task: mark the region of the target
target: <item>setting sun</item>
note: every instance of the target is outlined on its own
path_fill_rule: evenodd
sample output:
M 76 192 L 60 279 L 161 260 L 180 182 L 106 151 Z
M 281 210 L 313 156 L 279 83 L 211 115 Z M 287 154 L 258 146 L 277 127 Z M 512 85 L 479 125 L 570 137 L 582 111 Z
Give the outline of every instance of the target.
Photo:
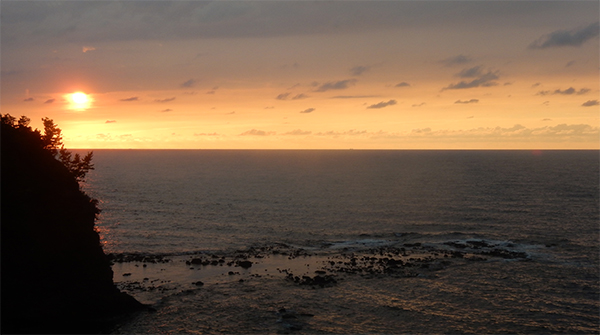
M 76 92 L 74 93 L 70 93 L 65 96 L 67 100 L 70 104 L 69 103 L 69 108 L 73 110 L 77 110 L 80 111 L 85 110 L 90 108 L 93 99 L 89 95 L 82 92 Z
M 71 95 L 71 99 L 74 103 L 79 104 L 84 104 L 88 102 L 89 101 L 88 97 L 85 93 L 81 92 L 76 92 Z

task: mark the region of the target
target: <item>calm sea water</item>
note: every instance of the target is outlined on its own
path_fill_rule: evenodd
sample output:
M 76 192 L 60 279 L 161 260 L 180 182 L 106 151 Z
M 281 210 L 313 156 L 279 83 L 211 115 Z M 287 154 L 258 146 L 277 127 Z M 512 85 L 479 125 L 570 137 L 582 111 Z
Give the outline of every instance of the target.
M 488 295 L 490 287 L 512 293 L 469 307 L 463 306 L 465 297 L 448 292 L 425 300 L 432 305 L 408 319 L 423 321 L 418 324 L 405 320 L 406 328 L 399 329 L 391 327 L 401 316 L 355 311 L 347 317 L 361 322 L 340 321 L 338 327 L 324 325 L 336 323 L 332 316 L 314 317 L 298 330 L 273 328 L 281 325 L 255 315 L 247 318 L 263 320 L 263 326 L 250 324 L 241 317 L 222 323 L 215 321 L 211 327 L 200 328 L 210 317 L 199 318 L 196 299 L 209 302 L 216 294 L 231 295 L 206 289 L 182 299 L 181 295 L 197 275 L 162 276 L 175 287 L 172 292 L 158 297 L 169 306 L 150 319 L 139 320 L 124 328 L 123 332 L 175 333 L 212 332 L 257 332 L 288 331 L 346 333 L 365 332 L 598 332 L 599 188 L 599 152 L 593 151 L 323 151 L 94 150 L 95 170 L 89 174 L 84 190 L 100 201 L 101 213 L 97 225 L 106 252 L 115 254 L 132 253 L 178 257 L 208 253 L 230 254 L 236 250 L 279 243 L 307 250 L 368 248 L 417 242 L 437 247 L 470 240 L 482 241 L 527 254 L 526 261 L 498 260 L 437 271 L 435 277 L 447 277 L 436 282 L 406 280 L 402 284 L 424 292 L 439 291 L 441 283 L 449 285 L 463 275 L 457 287 L 472 285 L 469 297 Z M 351 279 L 323 293 L 365 291 L 361 297 L 373 302 L 376 294 L 365 289 L 374 283 L 361 284 L 362 277 Z M 468 318 L 497 313 L 493 324 L 461 320 L 451 311 L 468 311 L 479 310 Z M 141 264 L 115 265 L 115 281 L 135 282 L 136 277 L 123 278 L 122 274 Z M 379 278 L 392 291 L 385 294 L 403 296 L 407 287 Z M 265 294 L 254 297 L 273 309 L 284 303 Z M 507 270 L 521 277 L 516 283 L 497 282 Z M 308 298 L 304 292 L 292 294 L 286 304 L 298 304 Z M 243 303 L 237 301 L 222 307 L 223 319 Z M 285 285 L 276 281 L 262 284 L 269 291 L 285 289 Z M 329 297 L 327 306 L 352 304 L 344 299 Z M 402 310 L 410 310 L 416 298 L 405 302 Z M 365 326 L 365 320 L 379 320 L 379 326 Z M 162 268 L 163 272 L 179 273 L 182 269 Z M 425 321 L 441 322 L 447 326 L 426 325 Z M 532 288 L 545 282 L 554 283 L 546 287 Z M 485 284 L 470 284 L 477 277 Z M 448 305 L 440 312 L 432 306 Z M 198 323 L 188 324 L 195 314 Z M 221 282 L 219 289 L 224 290 L 227 283 Z
M 387 238 L 395 233 L 413 231 L 437 233 L 462 232 L 499 240 L 507 239 L 542 244 L 566 237 L 592 247 L 598 244 L 598 215 L 599 155 L 593 151 L 215 151 L 96 150 L 94 154 L 95 170 L 90 173 L 85 190 L 99 200 L 102 213 L 98 222 L 107 252 L 175 253 L 189 251 L 238 248 L 265 242 L 282 242 L 304 245 L 329 241 L 351 240 L 366 237 Z

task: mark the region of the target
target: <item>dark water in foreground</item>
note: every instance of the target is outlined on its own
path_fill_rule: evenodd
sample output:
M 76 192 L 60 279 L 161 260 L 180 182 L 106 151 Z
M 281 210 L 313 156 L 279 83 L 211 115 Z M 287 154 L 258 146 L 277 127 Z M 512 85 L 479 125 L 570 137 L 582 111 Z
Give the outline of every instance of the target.
M 98 225 L 106 252 L 115 256 L 115 280 L 123 289 L 157 308 L 157 313 L 141 315 L 114 332 L 127 333 L 399 333 L 597 333 L 599 328 L 599 153 L 595 151 L 191 151 L 95 150 L 96 169 L 89 176 L 86 191 L 101 201 L 102 212 Z M 251 266 L 240 266 L 245 259 Z

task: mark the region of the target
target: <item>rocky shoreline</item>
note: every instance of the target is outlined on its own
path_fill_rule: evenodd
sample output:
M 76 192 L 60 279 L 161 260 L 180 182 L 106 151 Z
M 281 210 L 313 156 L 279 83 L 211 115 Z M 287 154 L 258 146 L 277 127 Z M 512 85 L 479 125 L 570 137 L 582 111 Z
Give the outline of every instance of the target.
M 558 332 L 585 333 L 597 320 L 588 313 L 581 313 L 581 318 L 589 318 L 579 323 L 563 316 L 576 312 L 570 309 L 557 310 L 552 304 L 578 294 L 580 302 L 594 295 L 593 281 L 583 284 L 594 269 L 576 268 L 573 281 L 566 283 L 555 274 L 563 268 L 540 261 L 540 255 L 553 250 L 553 246 L 525 246 L 514 243 L 477 239 L 430 241 L 411 240 L 385 243 L 366 243 L 351 247 L 339 247 L 336 243 L 304 248 L 281 243 L 225 252 L 201 252 L 165 255 L 123 254 L 109 255 L 114 262 L 115 282 L 120 289 L 155 308 L 157 313 L 150 317 L 140 316 L 114 330 L 118 335 L 138 332 L 157 333 L 196 332 L 208 334 L 239 333 L 319 334 L 326 333 L 524 333 L 554 333 Z M 563 285 L 589 285 L 579 292 L 574 292 Z M 589 306 L 578 306 L 577 310 L 586 311 Z M 539 278 L 549 278 L 541 284 Z
M 426 243 L 394 243 L 390 245 L 367 248 L 346 248 L 331 250 L 327 246 L 310 250 L 279 243 L 260 247 L 253 247 L 228 253 L 200 253 L 185 255 L 155 255 L 135 253 L 108 254 L 108 258 L 122 270 L 115 272 L 115 280 L 121 289 L 133 295 L 143 292 L 165 292 L 179 289 L 183 290 L 203 285 L 207 282 L 243 281 L 250 277 L 270 276 L 279 278 L 299 286 L 309 287 L 314 289 L 334 286 L 346 276 L 360 276 L 366 279 L 384 277 L 402 278 L 435 276 L 435 272 L 450 267 L 474 262 L 499 261 L 527 261 L 531 258 L 526 252 L 519 251 L 487 241 L 474 239 L 463 241 L 448 241 L 434 245 Z M 174 268 L 179 279 L 169 278 L 168 273 L 173 273 Z M 183 287 L 170 285 L 174 282 L 184 283 Z M 181 280 L 187 276 L 188 280 Z

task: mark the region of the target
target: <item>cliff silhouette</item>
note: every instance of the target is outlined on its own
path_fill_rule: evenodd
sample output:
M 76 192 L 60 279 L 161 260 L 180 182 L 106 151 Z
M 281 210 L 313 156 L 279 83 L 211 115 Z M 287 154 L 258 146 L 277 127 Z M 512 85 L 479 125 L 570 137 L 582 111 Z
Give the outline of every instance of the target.
M 95 230 L 95 219 L 99 211 L 96 201 L 80 190 L 79 182 L 91 168 L 91 153 L 83 159 L 77 155 L 73 157 L 62 146 L 60 131 L 49 118 L 44 119 L 45 134 L 28 126 L 29 119 L 23 116 L 19 121 L 7 114 L 1 117 L 1 321 L 1 333 L 98 333 L 109 332 L 114 324 L 130 313 L 144 309 L 144 305 L 125 293 L 120 292 L 113 282 L 111 264 L 101 248 L 99 235 Z

